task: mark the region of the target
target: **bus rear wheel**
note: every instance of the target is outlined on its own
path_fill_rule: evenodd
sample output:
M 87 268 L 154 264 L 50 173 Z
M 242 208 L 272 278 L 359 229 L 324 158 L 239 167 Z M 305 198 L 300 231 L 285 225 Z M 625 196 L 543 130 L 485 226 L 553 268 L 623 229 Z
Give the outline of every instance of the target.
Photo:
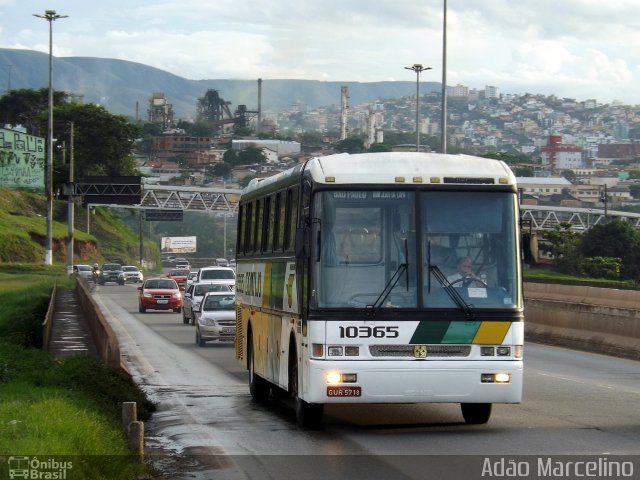
M 305 428 L 315 429 L 321 426 L 324 410 L 324 404 L 315 404 L 309 403 L 301 399 L 298 394 L 299 390 L 298 379 L 298 363 L 295 349 L 290 351 L 289 368 L 289 374 L 290 390 L 294 399 L 296 418 L 299 424 Z
M 461 409 L 464 420 L 468 424 L 486 424 L 491 416 L 492 407 L 492 403 L 461 403 Z
M 270 387 L 267 381 L 256 374 L 254 363 L 254 354 L 252 337 L 250 335 L 247 340 L 248 346 L 248 355 L 249 377 L 249 388 L 251 396 L 255 402 L 263 402 L 268 399 Z

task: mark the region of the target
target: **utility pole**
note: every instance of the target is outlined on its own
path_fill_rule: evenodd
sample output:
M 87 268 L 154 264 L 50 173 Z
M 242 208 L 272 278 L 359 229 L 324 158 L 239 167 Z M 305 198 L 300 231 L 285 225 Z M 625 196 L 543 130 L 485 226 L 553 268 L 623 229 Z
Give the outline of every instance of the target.
M 607 219 L 608 213 L 608 193 L 607 184 L 604 184 L 604 194 L 601 195 L 601 200 L 604 204 L 604 210 L 605 224 Z

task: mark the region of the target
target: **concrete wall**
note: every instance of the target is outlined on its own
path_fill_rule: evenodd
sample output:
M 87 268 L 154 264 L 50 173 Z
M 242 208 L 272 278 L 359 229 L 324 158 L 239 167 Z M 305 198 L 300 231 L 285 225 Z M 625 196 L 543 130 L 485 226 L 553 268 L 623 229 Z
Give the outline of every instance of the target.
M 76 289 L 79 303 L 99 356 L 106 364 L 117 368 L 121 367 L 120 362 L 120 355 L 119 344 L 116 336 L 100 309 L 91 296 L 87 282 L 78 279 L 76 282 Z
M 562 345 L 602 353 L 640 359 L 640 292 L 633 291 L 597 288 L 593 287 L 530 283 L 524 283 L 525 309 L 525 338 L 552 344 Z

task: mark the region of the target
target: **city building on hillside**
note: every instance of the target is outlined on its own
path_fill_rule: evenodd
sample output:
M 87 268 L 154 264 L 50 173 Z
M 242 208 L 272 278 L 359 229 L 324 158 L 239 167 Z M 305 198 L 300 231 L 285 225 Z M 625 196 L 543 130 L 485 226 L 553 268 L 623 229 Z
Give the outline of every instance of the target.
M 584 167 L 583 156 L 583 149 L 575 145 L 562 143 L 562 136 L 558 135 L 549 135 L 547 145 L 541 149 L 541 165 L 545 168 L 549 170 L 552 175 L 563 170 L 571 170 Z
M 570 181 L 562 177 L 518 177 L 517 182 L 518 188 L 521 189 L 524 194 L 536 197 L 549 197 L 553 195 L 558 195 L 563 193 L 563 190 L 569 189 L 572 185 Z
M 232 148 L 237 151 L 241 151 L 248 147 L 265 148 L 275 151 L 278 157 L 294 155 L 299 154 L 301 150 L 301 146 L 300 142 L 266 139 L 242 139 L 240 140 L 232 139 Z
M 597 161 L 608 160 L 622 160 L 631 159 L 636 157 L 640 157 L 640 144 L 628 142 L 626 143 L 615 143 L 599 144 L 598 146 Z
M 223 157 L 226 150 L 214 149 L 210 149 L 208 150 L 199 150 L 194 153 L 195 157 L 188 158 L 187 162 L 190 167 L 206 166 L 218 164 L 224 162 Z
M 152 160 L 147 162 L 138 169 L 143 173 L 158 178 L 160 182 L 165 182 L 181 175 L 179 167 L 177 163 L 169 161 Z

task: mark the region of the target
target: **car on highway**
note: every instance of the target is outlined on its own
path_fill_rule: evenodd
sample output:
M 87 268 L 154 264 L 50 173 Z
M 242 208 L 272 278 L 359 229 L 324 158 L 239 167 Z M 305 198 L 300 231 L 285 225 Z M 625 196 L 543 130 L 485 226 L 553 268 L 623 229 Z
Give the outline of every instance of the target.
M 138 287 L 139 295 L 139 313 L 145 313 L 147 309 L 160 310 L 172 310 L 176 313 L 180 313 L 182 308 L 182 292 L 184 289 L 179 287 L 175 280 L 167 278 L 149 278 L 144 281 L 142 285 Z
M 88 280 L 92 280 L 93 269 L 91 265 L 77 264 L 78 265 L 73 265 L 73 272 L 76 276 L 84 278 Z
M 187 278 L 189 274 L 189 270 L 184 269 L 172 268 L 166 276 L 176 281 L 179 286 L 186 287 Z
M 190 271 L 188 276 L 186 286 L 187 288 L 194 283 L 197 278 L 198 274 L 198 273 L 197 269 L 196 271 Z
M 210 266 L 201 268 L 198 272 L 197 283 L 209 283 L 224 284 L 229 286 L 231 290 L 235 290 L 235 282 L 236 278 L 235 271 L 229 267 Z
M 106 263 L 102 265 L 98 279 L 98 283 L 101 285 L 105 285 L 106 283 L 111 282 L 117 283 L 124 286 L 125 280 L 124 273 L 122 269 L 122 265 L 117 263 Z
M 124 273 L 125 279 L 125 283 L 129 282 L 138 283 L 142 283 L 144 277 L 142 273 L 138 268 L 139 267 L 128 265 L 130 266 L 123 266 L 122 269 Z
M 182 260 L 180 261 L 176 261 L 175 264 L 174 268 L 181 269 L 185 269 L 190 270 L 191 268 L 190 263 L 186 260 Z
M 231 292 L 208 292 L 204 297 L 200 305 L 196 310 L 196 328 L 195 341 L 198 346 L 204 347 L 208 341 L 214 340 L 225 341 L 233 341 L 235 337 L 236 326 L 235 313 L 235 295 Z
M 194 309 L 197 309 L 200 305 L 203 298 L 209 292 L 222 292 L 231 293 L 231 289 L 226 285 L 222 284 L 202 283 L 195 283 L 187 287 L 184 295 L 182 313 L 183 311 L 183 323 L 185 324 L 189 323 L 194 324 Z

